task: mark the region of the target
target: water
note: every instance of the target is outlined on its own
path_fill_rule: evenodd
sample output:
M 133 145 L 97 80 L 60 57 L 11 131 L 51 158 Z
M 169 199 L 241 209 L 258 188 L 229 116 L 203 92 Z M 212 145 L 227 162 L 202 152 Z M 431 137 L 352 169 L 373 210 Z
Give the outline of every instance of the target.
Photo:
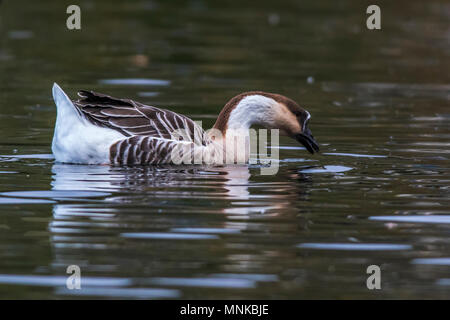
M 194 298 L 450 298 L 449 114 L 449 2 L 436 0 L 403 4 L 382 2 L 382 31 L 365 30 L 365 6 L 354 2 L 286 1 L 274 7 L 271 1 L 229 3 L 198 1 L 154 2 L 82 1 L 82 31 L 68 31 L 65 27 L 65 5 L 55 2 L 3 1 L 0 10 L 0 298 L 132 298 L 155 299 Z M 129 168 L 56 164 L 50 150 L 55 114 L 50 88 L 55 80 L 73 97 L 78 89 L 91 89 L 121 97 L 127 97 L 189 115 L 209 128 L 226 100 L 241 92 L 256 89 L 282 93 L 298 101 L 312 113 L 311 128 L 323 152 L 312 156 L 290 139 L 281 139 L 279 171 L 275 176 L 261 176 L 259 166 Z M 382 269 L 382 290 L 373 291 L 366 289 L 366 268 L 374 263 Z M 67 265 L 79 265 L 82 272 L 82 290 L 68 290 L 65 285 Z

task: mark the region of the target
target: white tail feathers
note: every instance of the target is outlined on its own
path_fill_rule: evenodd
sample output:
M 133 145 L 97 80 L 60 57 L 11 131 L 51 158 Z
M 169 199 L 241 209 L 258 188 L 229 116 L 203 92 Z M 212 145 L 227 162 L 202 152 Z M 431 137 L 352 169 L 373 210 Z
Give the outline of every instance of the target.
M 52 90 L 53 96 L 57 109 L 57 113 L 58 117 L 69 117 L 74 116 L 79 117 L 79 114 L 76 109 L 69 97 L 66 94 L 60 87 L 58 84 L 54 83 Z
M 109 163 L 109 149 L 111 144 L 125 137 L 119 132 L 108 128 L 96 126 L 86 121 L 67 95 L 55 82 L 52 91 L 54 100 L 57 108 L 57 114 L 54 135 L 52 145 L 52 149 L 56 162 L 92 164 L 104 164 Z

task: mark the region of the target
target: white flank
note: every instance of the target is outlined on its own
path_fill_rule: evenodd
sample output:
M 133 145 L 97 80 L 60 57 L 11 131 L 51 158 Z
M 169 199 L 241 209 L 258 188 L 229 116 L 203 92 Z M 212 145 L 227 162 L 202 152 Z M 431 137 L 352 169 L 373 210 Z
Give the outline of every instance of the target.
M 275 120 L 277 115 L 278 104 L 274 99 L 260 95 L 249 95 L 240 101 L 230 114 L 224 143 L 225 145 L 226 159 L 226 163 L 248 163 L 252 147 L 250 143 L 250 133 L 249 129 L 253 124 L 261 125 L 267 128 L 272 128 L 276 126 Z M 255 144 L 253 148 L 257 147 Z
M 53 153 L 57 162 L 85 164 L 107 164 L 110 162 L 109 157 L 109 147 L 115 142 L 126 137 L 116 130 L 103 127 L 96 126 L 85 119 L 77 112 L 76 108 L 68 97 L 60 87 L 55 83 L 53 86 L 53 96 L 57 109 L 57 116 L 52 146 Z

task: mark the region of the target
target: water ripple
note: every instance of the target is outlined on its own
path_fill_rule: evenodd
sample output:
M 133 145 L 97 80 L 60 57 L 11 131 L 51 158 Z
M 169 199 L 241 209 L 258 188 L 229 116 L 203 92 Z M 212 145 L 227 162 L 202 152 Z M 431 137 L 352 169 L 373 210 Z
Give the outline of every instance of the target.
M 414 223 L 441 223 L 446 224 L 450 223 L 450 215 L 416 215 L 414 216 L 375 216 L 369 217 L 370 220 L 385 221 L 401 222 Z
M 412 249 L 412 245 L 402 244 L 394 244 L 372 243 L 304 243 L 297 245 L 297 248 L 305 249 L 328 250 L 333 250 L 356 251 L 387 251 L 408 250 Z

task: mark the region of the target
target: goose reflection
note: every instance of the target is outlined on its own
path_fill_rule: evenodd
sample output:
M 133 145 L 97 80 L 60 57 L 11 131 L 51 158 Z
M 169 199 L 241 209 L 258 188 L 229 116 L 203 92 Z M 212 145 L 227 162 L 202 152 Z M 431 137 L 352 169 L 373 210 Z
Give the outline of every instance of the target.
M 278 216 L 296 217 L 298 210 L 292 203 L 292 198 L 302 197 L 305 193 L 301 183 L 297 183 L 298 173 L 287 173 L 288 181 L 280 181 L 273 177 L 253 177 L 251 169 L 246 166 L 206 167 L 138 167 L 118 168 L 106 166 L 85 166 L 54 164 L 52 168 L 53 179 L 51 183 L 52 190 L 58 197 L 57 203 L 53 205 L 53 215 L 49 227 L 54 269 L 63 269 L 72 264 L 77 264 L 85 272 L 109 276 L 113 274 L 132 275 L 146 281 L 155 277 L 167 276 L 167 269 L 176 268 L 176 275 L 194 276 L 207 267 L 208 279 L 217 273 L 230 278 L 223 271 L 248 273 L 251 280 L 256 269 L 263 268 L 278 252 L 270 252 L 270 257 L 263 252 L 236 256 L 235 249 L 246 250 L 250 246 L 259 245 L 251 235 L 271 233 L 273 238 L 284 237 L 285 231 L 298 228 L 298 224 L 280 223 Z M 274 216 L 278 223 L 261 222 Z M 211 254 L 207 247 L 214 248 L 215 254 Z M 209 267 L 215 261 L 216 268 Z M 255 283 L 254 279 L 246 282 Z
M 66 196 L 81 201 L 77 204 L 71 205 L 57 203 L 54 208 L 54 213 L 58 214 L 65 210 L 75 206 L 82 207 L 93 201 L 76 196 L 70 197 L 70 192 L 77 194 L 82 191 L 84 196 L 89 199 L 103 196 L 97 192 L 105 192 L 103 200 L 106 207 L 123 204 L 134 204 L 138 207 L 147 204 L 147 211 L 170 209 L 170 203 L 180 205 L 183 199 L 191 203 L 186 209 L 192 210 L 191 202 L 196 200 L 198 205 L 196 209 L 200 212 L 207 211 L 213 211 L 231 214 L 268 213 L 268 211 L 279 212 L 288 207 L 289 203 L 286 198 L 286 194 L 282 192 L 267 194 L 263 194 L 258 190 L 290 189 L 290 182 L 250 182 L 251 174 L 250 169 L 246 166 L 206 167 L 125 167 L 118 168 L 106 166 L 93 166 L 54 164 L 52 168 L 52 191 L 66 191 Z M 249 188 L 259 191 L 252 195 Z M 157 208 L 157 203 L 167 205 Z

